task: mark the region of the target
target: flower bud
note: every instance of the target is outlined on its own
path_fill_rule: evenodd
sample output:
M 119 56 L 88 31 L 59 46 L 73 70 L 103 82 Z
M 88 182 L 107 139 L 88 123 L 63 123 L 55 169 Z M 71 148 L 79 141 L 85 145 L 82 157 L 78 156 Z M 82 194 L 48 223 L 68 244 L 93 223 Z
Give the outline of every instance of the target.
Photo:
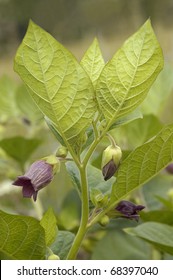
M 115 208 L 115 210 L 119 212 L 119 216 L 125 218 L 133 220 L 133 219 L 137 221 L 139 220 L 139 216 L 138 212 L 144 209 L 146 207 L 142 205 L 136 205 L 129 201 L 121 200 Z M 117 214 L 116 216 L 118 216 Z
M 105 226 L 104 227 L 108 225 L 110 221 L 109 217 L 107 215 L 103 215 L 105 216 L 101 217 L 100 221 L 99 219 L 99 223 L 101 226 Z
M 103 193 L 98 189 L 91 189 L 90 194 L 90 198 L 94 206 L 98 208 L 101 208 L 106 206 L 108 202 L 108 195 L 101 194 Z
M 67 147 L 63 146 L 60 146 L 57 150 L 56 155 L 57 157 L 66 158 L 67 154 L 68 154 L 68 150 Z
M 60 260 L 59 256 L 55 254 L 53 254 L 49 256 L 48 259 L 49 260 Z
M 35 162 L 31 165 L 24 175 L 18 177 L 13 183 L 13 185 L 19 186 L 23 187 L 22 191 L 23 193 L 23 197 L 27 197 L 30 198 L 33 196 L 34 201 L 36 201 L 38 191 L 46 186 L 52 181 L 55 174 L 59 171 L 60 167 L 60 163 L 58 159 L 53 155 L 51 155 Z
M 117 146 L 109 145 L 103 152 L 101 168 L 102 166 L 102 172 L 105 181 L 111 178 L 114 174 L 118 168 L 122 156 L 122 152 L 120 147 L 116 145 Z

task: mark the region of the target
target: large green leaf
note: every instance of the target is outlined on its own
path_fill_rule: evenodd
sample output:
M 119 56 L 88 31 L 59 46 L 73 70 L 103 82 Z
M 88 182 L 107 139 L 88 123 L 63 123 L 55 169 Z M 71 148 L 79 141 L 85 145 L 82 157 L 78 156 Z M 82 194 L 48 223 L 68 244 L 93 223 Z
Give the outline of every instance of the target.
M 154 139 L 148 142 L 143 145 L 138 147 L 133 151 L 130 154 L 127 158 L 123 161 L 118 170 L 117 179 L 112 189 L 111 201 L 114 205 L 114 201 L 118 200 L 125 196 L 130 192 L 136 188 L 143 184 L 153 177 L 162 169 L 167 166 L 167 164 L 173 160 L 173 124 L 164 127 L 157 135 Z
M 88 74 L 95 87 L 98 78 L 105 64 L 103 59 L 102 54 L 100 49 L 99 44 L 96 38 L 95 38 L 91 45 L 86 52 L 83 57 L 81 61 L 81 64 L 85 70 Z
M 43 217 L 40 222 L 40 225 L 44 228 L 45 232 L 45 237 L 46 245 L 48 246 L 53 243 L 56 237 L 58 230 L 57 225 L 56 218 L 53 212 L 52 208 L 49 208 L 45 213 Z
M 79 139 L 83 131 L 90 125 L 96 110 L 94 98 L 94 90 L 91 82 L 88 76 L 84 70 L 69 51 L 58 42 L 49 34 L 31 21 L 30 21 L 28 29 L 23 41 L 18 50 L 16 55 L 14 68 L 27 86 L 32 97 L 42 112 L 54 123 L 62 137 L 72 145 L 76 145 L 76 139 Z
M 27 260 L 32 260 L 43 259 L 45 258 L 46 248 L 44 230 L 36 219 L 30 217 L 15 215 L 7 214 L 0 210 L 0 237 L 1 235 L 0 242 L 0 259 L 4 259 Z
M 161 69 L 163 68 L 163 58 L 162 51 L 153 31 L 149 19 L 136 33 L 129 38 L 114 56 L 106 65 L 103 69 L 100 76 L 96 87 L 97 97 L 100 107 L 108 123 L 109 127 L 116 119 L 129 113 L 133 110 L 143 101 Z
M 153 244 L 157 247 L 162 251 L 166 252 L 172 255 L 173 255 L 173 237 L 172 239 L 173 233 L 173 227 L 168 225 L 155 222 L 147 222 L 145 223 L 140 225 L 135 228 L 129 228 L 128 227 L 127 232 L 139 237 Z
M 138 238 L 129 235 L 118 229 L 114 229 L 116 230 L 109 231 L 97 244 L 93 251 L 92 258 L 94 260 L 142 260 L 149 259 L 151 254 L 151 251 L 149 246 L 145 246 L 148 245 L 143 241 Z
M 158 210 L 156 211 L 151 211 L 147 212 L 143 211 L 140 213 L 140 217 L 145 221 L 152 221 L 161 223 L 171 225 L 173 226 L 173 211 L 167 210 Z

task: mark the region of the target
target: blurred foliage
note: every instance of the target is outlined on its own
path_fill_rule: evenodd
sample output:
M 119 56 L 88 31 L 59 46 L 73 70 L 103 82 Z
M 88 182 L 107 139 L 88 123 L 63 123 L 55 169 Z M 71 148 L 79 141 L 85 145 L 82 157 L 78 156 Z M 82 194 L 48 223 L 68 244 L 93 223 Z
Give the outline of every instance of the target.
M 16 40 L 21 40 L 25 33 L 30 18 L 45 29 L 52 33 L 56 37 L 64 42 L 79 40 L 87 36 L 94 36 L 96 35 L 104 38 L 124 36 L 133 29 L 135 29 L 144 22 L 147 18 L 151 17 L 154 25 L 161 26 L 166 29 L 173 27 L 172 16 L 173 8 L 173 4 L 171 0 L 161 1 L 163 0 L 122 0 L 81 0 L 35 0 L 0 0 L 0 22 L 1 26 L 0 37 L 0 43 L 2 50 L 4 45 L 9 48 Z

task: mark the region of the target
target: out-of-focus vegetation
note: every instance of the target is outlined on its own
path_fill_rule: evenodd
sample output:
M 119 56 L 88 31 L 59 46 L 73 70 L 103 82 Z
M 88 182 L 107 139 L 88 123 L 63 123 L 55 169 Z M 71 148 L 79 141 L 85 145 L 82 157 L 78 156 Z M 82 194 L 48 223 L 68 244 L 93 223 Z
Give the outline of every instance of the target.
M 162 128 L 163 124 L 173 122 L 173 64 L 173 23 L 172 19 L 173 7 L 173 2 L 169 0 L 162 1 L 158 0 L 91 0 L 35 0 L 0 0 L 0 140 L 0 209 L 10 213 L 26 215 L 41 218 L 43 213 L 50 206 L 54 209 L 59 229 L 75 232 L 79 224 L 80 210 L 80 200 L 77 193 L 72 187 L 72 183 L 63 164 L 61 166 L 61 172 L 57 174 L 53 182 L 39 194 L 40 201 L 35 204 L 30 200 L 22 198 L 21 189 L 11 185 L 12 181 L 25 170 L 30 163 L 37 159 L 48 155 L 57 149 L 57 142 L 45 123 L 42 115 L 13 71 L 13 58 L 17 48 L 25 33 L 30 18 L 70 48 L 79 60 L 95 35 L 100 42 L 105 60 L 110 57 L 126 38 L 150 17 L 158 38 L 163 49 L 165 60 L 165 67 L 149 93 L 148 97 L 141 107 L 144 117 L 124 126 L 117 128 L 115 138 L 124 151 L 124 156 L 131 150 L 150 139 Z M 159 253 L 151 248 L 149 244 L 140 239 L 128 235 L 121 229 L 125 226 L 136 226 L 135 222 L 120 220 L 110 224 L 107 232 L 98 226 L 90 231 L 83 243 L 79 258 L 104 259 L 130 259 L 134 258 L 141 259 L 160 258 Z M 133 193 L 129 198 L 137 202 L 143 202 L 146 206 L 146 212 L 142 216 L 143 221 L 160 221 L 158 217 L 162 217 L 162 222 L 169 225 L 173 225 L 172 215 L 173 207 L 173 177 L 164 171 L 148 183 L 138 192 Z M 92 159 L 94 166 L 100 168 L 101 159 L 99 155 L 105 145 L 105 141 L 96 151 Z M 163 258 L 173 258 L 169 255 L 164 254 Z M 122 250 L 125 243 L 126 251 Z

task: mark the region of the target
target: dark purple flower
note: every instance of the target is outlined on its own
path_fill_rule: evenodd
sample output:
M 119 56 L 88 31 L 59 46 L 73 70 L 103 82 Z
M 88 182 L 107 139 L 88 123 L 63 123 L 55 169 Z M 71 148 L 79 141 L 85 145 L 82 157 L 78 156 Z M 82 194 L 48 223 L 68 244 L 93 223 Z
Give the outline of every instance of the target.
M 139 220 L 139 217 L 138 212 L 144 209 L 146 207 L 142 205 L 136 205 L 129 201 L 122 200 L 124 201 L 120 201 L 118 205 L 117 205 L 115 209 L 119 212 L 120 212 L 121 215 L 119 216 L 129 219 L 133 219 L 137 221 Z
M 113 159 L 107 163 L 102 169 L 102 173 L 105 181 L 106 181 L 112 177 L 116 171 L 118 167 L 116 166 L 113 160 Z
M 24 175 L 18 177 L 13 183 L 13 185 L 20 186 L 24 187 L 23 188 L 22 193 L 23 191 L 23 197 L 27 197 L 30 198 L 33 196 L 34 201 L 36 201 L 38 191 L 47 185 L 52 181 L 54 175 L 53 168 L 54 170 L 54 166 L 44 160 L 38 160 L 31 165 L 28 170 Z

